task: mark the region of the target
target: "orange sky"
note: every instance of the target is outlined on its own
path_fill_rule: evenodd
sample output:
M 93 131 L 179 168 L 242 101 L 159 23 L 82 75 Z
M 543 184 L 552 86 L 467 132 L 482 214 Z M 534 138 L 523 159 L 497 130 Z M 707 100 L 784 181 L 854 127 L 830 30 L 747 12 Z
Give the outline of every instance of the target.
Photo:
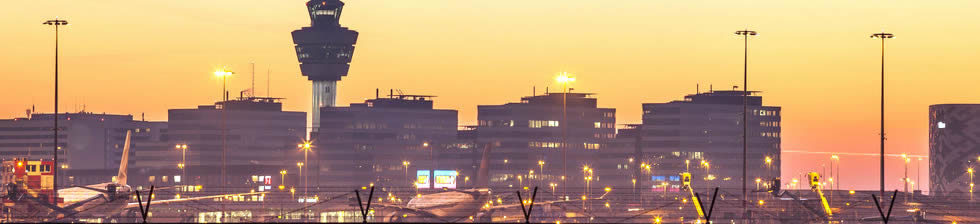
M 461 124 L 474 124 L 476 105 L 509 103 L 531 93 L 531 87 L 555 86 L 553 76 L 562 70 L 577 74 L 576 90 L 598 93 L 600 106 L 617 108 L 619 123 L 638 123 L 641 103 L 670 101 L 694 92 L 696 83 L 724 90 L 741 82 L 742 42 L 733 32 L 747 27 L 761 33 L 750 42 L 750 89 L 763 91 L 764 103 L 783 107 L 783 150 L 877 153 L 879 44 L 867 36 L 883 30 L 897 34 L 888 44 L 887 113 L 888 152 L 927 154 L 927 106 L 931 104 L 980 102 L 975 89 L 980 80 L 979 44 L 971 39 L 980 33 L 980 1 L 700 1 L 618 0 L 460 1 L 348 0 L 340 23 L 361 32 L 349 75 L 339 85 L 341 106 L 373 96 L 375 88 L 398 88 L 407 93 L 438 95 L 436 107 L 459 109 Z M 289 32 L 309 24 L 302 1 L 216 0 L 129 1 L 106 0 L 102 1 L 12 1 L 0 10 L 0 53 L 0 117 L 20 116 L 34 103 L 39 111 L 52 111 L 52 28 L 40 24 L 59 15 L 72 24 L 62 31 L 61 111 L 70 111 L 84 103 L 88 111 L 139 115 L 145 113 L 148 120 L 165 120 L 167 108 L 184 108 L 213 102 L 220 94 L 220 83 L 209 73 L 222 66 L 240 73 L 229 80 L 231 94 L 250 85 L 249 62 L 256 62 L 258 95 L 265 95 L 266 71 L 272 69 L 272 96 L 287 98 L 286 109 L 308 111 L 310 83 L 300 75 Z M 877 189 L 875 156 L 843 156 L 843 188 Z M 783 178 L 824 165 L 830 155 L 786 153 Z M 900 187 L 901 167 L 899 159 L 890 159 L 888 188 Z

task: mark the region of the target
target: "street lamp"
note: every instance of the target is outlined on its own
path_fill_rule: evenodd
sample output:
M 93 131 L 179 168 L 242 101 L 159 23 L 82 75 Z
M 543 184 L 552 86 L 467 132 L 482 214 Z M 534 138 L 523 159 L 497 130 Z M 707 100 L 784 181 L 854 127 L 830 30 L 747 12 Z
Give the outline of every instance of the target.
M 894 38 L 894 35 L 890 33 L 874 33 L 869 37 L 876 39 L 881 39 L 881 99 L 880 103 L 881 107 L 880 114 L 880 195 L 884 196 L 885 184 L 884 176 L 885 174 L 885 167 L 884 169 L 885 161 L 885 148 L 884 113 L 885 83 L 884 85 L 885 73 L 884 69 L 885 67 L 885 40 L 888 39 Z
M 562 140 L 561 144 L 562 152 L 562 176 L 567 176 L 567 153 L 568 149 L 567 138 L 567 128 L 566 128 L 568 124 L 567 119 L 567 96 L 569 91 L 568 84 L 575 81 L 575 77 L 570 77 L 567 72 L 561 72 L 559 76 L 555 80 L 562 85 L 562 122 L 559 124 L 561 128 Z M 566 185 L 564 182 L 561 184 Z
M 227 92 L 226 86 L 227 82 L 226 81 L 228 76 L 230 76 L 234 74 L 233 72 L 224 70 L 225 69 L 221 69 L 214 71 L 213 75 L 214 74 L 217 77 L 221 78 L 223 83 L 222 90 L 222 101 L 226 101 L 227 100 L 227 96 L 226 92 Z
M 300 175 L 301 177 L 305 177 L 303 174 L 303 166 L 306 164 L 303 162 L 297 162 L 297 165 L 299 169 Z M 305 183 L 303 183 L 304 197 L 306 196 L 307 191 L 307 187 Z M 305 198 L 304 199 L 305 201 Z
M 839 176 L 841 175 L 840 171 L 840 167 L 841 165 L 839 161 L 839 156 L 835 154 L 831 156 L 832 161 L 832 165 L 836 160 L 836 168 L 837 166 L 836 176 L 833 177 L 839 179 L 834 183 L 831 185 L 835 185 L 834 188 L 835 189 L 839 189 L 840 179 L 839 181 L 840 177 Z M 832 166 L 832 173 L 833 171 L 833 164 Z
M 404 170 L 405 174 L 405 182 L 408 183 L 408 167 L 410 164 L 410 162 L 408 161 L 402 161 L 402 165 L 406 168 Z
M 749 92 L 748 93 L 747 76 L 747 63 L 748 51 L 747 49 L 749 36 L 753 36 L 758 35 L 756 31 L 745 30 L 735 31 L 735 35 L 740 35 L 744 37 L 743 78 L 743 118 L 742 122 L 743 130 L 743 152 L 742 156 L 743 160 L 742 185 L 743 200 L 742 201 L 743 213 L 745 213 L 747 206 L 747 187 L 746 189 L 747 181 L 747 139 L 748 133 L 747 129 L 748 123 L 747 119 L 748 115 L 747 108 Z
M 974 170 L 973 168 L 968 168 L 967 171 L 969 173 L 970 177 L 970 187 L 969 191 L 971 194 L 971 199 L 973 195 L 972 196 L 974 184 L 973 176 Z
M 907 194 L 908 193 L 909 187 L 908 182 L 909 184 L 908 173 L 908 167 L 910 160 L 910 158 L 906 155 L 908 154 L 902 154 L 903 159 L 905 163 L 904 164 L 905 166 L 903 182 L 904 182 L 904 190 Z
M 185 170 L 186 162 L 186 156 L 187 144 L 177 144 L 175 147 L 176 149 L 181 151 L 182 155 L 182 158 L 181 163 L 178 164 L 178 167 L 181 169 L 182 173 L 182 178 L 186 179 L 186 168 Z
M 308 153 L 311 151 L 312 145 L 311 141 L 307 140 L 304 140 L 303 142 L 297 145 L 304 153 L 304 160 L 303 164 L 309 163 L 308 162 Z M 304 196 L 306 195 L 308 186 L 308 177 L 302 175 L 303 171 L 302 169 L 302 165 L 300 165 L 301 172 L 300 170 L 300 172 L 302 179 L 303 177 Z
M 538 162 L 540 173 L 539 171 L 539 175 L 540 175 L 544 176 L 543 169 L 543 167 L 545 163 L 543 160 L 539 160 Z
M 221 155 L 221 186 L 225 186 L 227 184 L 226 175 L 226 164 L 227 144 L 226 111 L 224 107 L 225 106 L 224 102 L 227 101 L 227 92 L 226 88 L 227 84 L 227 77 L 232 75 L 234 73 L 223 69 L 218 69 L 213 74 L 218 77 L 222 78 L 222 91 L 221 96 L 222 100 L 221 117 L 222 148 Z
M 686 172 L 690 173 L 688 172 L 690 172 L 689 168 L 690 160 L 688 159 L 689 160 L 685 160 Z
M 58 195 L 58 189 L 57 185 L 58 181 L 58 144 L 59 128 L 58 124 L 59 116 L 58 108 L 59 92 L 59 77 L 58 73 L 59 69 L 58 62 L 59 36 L 59 27 L 63 25 L 68 25 L 67 20 L 61 20 L 57 19 L 47 21 L 42 24 L 46 25 L 50 25 L 54 26 L 55 34 L 55 40 L 54 81 L 54 128 L 53 137 L 54 141 L 53 148 L 53 167 L 55 167 L 53 174 L 53 196 L 57 201 Z
M 285 176 L 287 173 L 287 171 L 285 169 L 280 171 L 281 177 L 281 185 L 279 187 L 280 190 L 284 189 L 285 183 Z

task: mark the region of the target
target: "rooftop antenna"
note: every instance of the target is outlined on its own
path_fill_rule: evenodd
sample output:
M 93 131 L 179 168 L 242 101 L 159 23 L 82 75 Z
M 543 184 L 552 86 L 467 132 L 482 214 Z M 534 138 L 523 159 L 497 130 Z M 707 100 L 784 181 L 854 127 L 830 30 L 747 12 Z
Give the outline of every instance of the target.
M 713 92 L 713 84 L 709 84 L 709 93 Z
M 532 86 L 532 95 L 530 96 L 535 96 L 536 94 L 536 86 Z
M 549 87 L 546 87 L 545 92 L 546 95 L 549 94 Z
M 254 97 L 255 96 L 254 91 L 255 93 L 255 63 L 253 62 L 251 62 L 251 71 L 252 75 L 251 86 L 250 97 Z
M 267 71 L 267 97 L 271 97 L 271 66 L 270 67 Z
M 381 88 L 376 88 L 376 95 L 375 99 L 381 98 L 380 97 L 379 93 L 380 89 Z
M 696 83 L 696 94 L 697 94 L 701 93 L 699 91 L 699 83 Z

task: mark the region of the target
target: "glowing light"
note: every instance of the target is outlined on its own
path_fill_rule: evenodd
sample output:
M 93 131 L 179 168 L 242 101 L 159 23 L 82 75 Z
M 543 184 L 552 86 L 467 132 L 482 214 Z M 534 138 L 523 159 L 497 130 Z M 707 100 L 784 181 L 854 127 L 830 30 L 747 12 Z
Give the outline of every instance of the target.
M 758 203 L 760 206 L 765 204 L 765 201 L 763 200 L 759 200 Z
M 566 72 L 562 72 L 557 78 L 556 76 L 556 81 L 563 84 L 574 82 L 576 79 L 573 77 L 568 76 L 568 73 Z
M 222 69 L 215 71 L 214 74 L 216 77 L 220 77 L 231 76 L 233 73 L 229 71 L 225 71 L 224 69 Z
M 855 194 L 855 191 L 853 190 L 849 190 L 849 194 L 851 194 L 851 195 Z

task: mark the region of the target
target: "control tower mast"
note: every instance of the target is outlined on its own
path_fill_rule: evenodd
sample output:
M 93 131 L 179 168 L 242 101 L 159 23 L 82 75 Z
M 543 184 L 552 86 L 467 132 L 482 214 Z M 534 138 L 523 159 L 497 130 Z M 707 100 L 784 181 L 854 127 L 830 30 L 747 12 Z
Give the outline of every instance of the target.
M 339 22 L 344 3 L 339 0 L 310 0 L 306 4 L 311 21 L 311 25 L 292 32 L 292 36 L 295 46 L 297 57 L 300 63 L 301 73 L 313 82 L 312 89 L 312 122 L 313 132 L 317 132 L 320 125 L 320 107 L 335 106 L 337 93 L 337 83 L 343 76 L 347 76 L 358 34 L 357 32 L 341 26 Z

